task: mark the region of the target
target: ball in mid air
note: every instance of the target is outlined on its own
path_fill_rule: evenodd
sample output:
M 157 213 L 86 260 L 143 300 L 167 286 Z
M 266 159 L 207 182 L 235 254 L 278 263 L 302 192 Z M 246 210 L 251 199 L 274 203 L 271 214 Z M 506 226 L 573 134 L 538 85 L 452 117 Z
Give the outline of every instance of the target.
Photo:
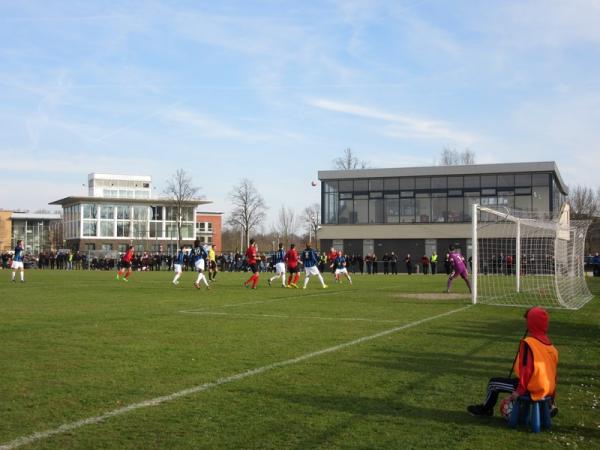
M 317 182 L 316 181 L 312 181 L 311 184 L 311 186 L 316 187 L 317 186 Z

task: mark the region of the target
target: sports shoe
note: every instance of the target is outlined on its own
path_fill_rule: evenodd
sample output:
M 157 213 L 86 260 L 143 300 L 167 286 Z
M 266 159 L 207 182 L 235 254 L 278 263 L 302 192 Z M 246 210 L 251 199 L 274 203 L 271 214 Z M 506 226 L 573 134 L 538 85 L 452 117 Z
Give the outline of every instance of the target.
M 467 411 L 471 414 L 475 416 L 488 416 L 488 417 L 493 415 L 493 409 L 486 409 L 483 404 L 480 404 L 476 405 L 471 405 L 467 407 Z
M 199 290 L 200 286 L 199 284 L 195 282 L 194 285 L 197 290 L 198 288 Z
M 122 281 L 127 282 L 128 282 L 128 279 L 126 278 L 122 278 Z
M 328 287 L 328 285 L 323 285 L 323 289 L 327 289 Z
M 305 290 L 308 288 L 305 286 L 303 286 L 302 289 Z
M 177 285 L 180 283 L 177 281 L 173 281 L 173 283 L 172 281 L 173 285 Z
M 285 285 L 280 286 L 283 288 L 287 288 L 289 286 Z
M 291 283 L 291 286 L 296 289 L 298 289 L 298 287 L 296 283 Z
M 268 281 L 268 286 L 271 287 L 272 285 L 272 283 L 270 279 L 266 280 Z
M 206 286 L 207 291 L 208 290 L 211 290 L 211 287 L 210 286 Z

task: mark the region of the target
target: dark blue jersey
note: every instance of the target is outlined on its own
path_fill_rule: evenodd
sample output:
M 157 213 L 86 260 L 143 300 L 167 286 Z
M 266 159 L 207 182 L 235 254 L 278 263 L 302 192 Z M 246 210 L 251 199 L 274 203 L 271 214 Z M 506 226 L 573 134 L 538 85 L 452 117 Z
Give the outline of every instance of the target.
M 275 264 L 280 263 L 284 263 L 285 261 L 285 255 L 286 253 L 284 249 L 279 249 L 273 256 L 273 263 Z
M 180 250 L 174 260 L 174 264 L 184 265 L 184 252 L 181 250 Z
M 195 264 L 198 260 L 203 259 L 206 261 L 208 257 L 208 253 L 204 247 L 197 247 L 192 250 L 192 257 Z
M 22 262 L 23 260 L 23 247 L 17 245 L 14 250 L 14 255 L 13 260 L 17 262 Z
M 333 262 L 335 269 L 341 269 L 345 267 L 346 267 L 346 260 L 344 256 L 337 256 Z
M 316 252 L 313 248 L 309 249 L 307 247 L 302 253 L 301 259 L 305 267 L 313 267 L 317 265 L 318 263 L 318 257 Z

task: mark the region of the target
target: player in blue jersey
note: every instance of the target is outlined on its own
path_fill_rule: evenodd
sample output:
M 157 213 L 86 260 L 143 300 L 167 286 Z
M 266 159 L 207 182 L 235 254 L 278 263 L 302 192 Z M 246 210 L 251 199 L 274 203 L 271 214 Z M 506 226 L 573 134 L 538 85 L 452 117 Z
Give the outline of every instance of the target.
M 301 255 L 301 259 L 303 263 L 305 271 L 305 276 L 303 288 L 305 290 L 309 281 L 311 276 L 317 276 L 323 288 L 327 288 L 322 276 L 319 271 L 317 266 L 319 261 L 318 255 L 315 250 L 311 248 L 311 244 L 307 243 L 306 247 L 303 251 Z
M 24 253 L 23 240 L 18 240 L 15 248 L 11 266 L 12 270 L 12 282 L 16 282 L 16 272 L 20 270 L 20 280 L 22 283 L 25 282 L 24 277 L 24 260 L 23 262 Z
M 191 254 L 195 269 L 198 273 L 197 279 L 194 285 L 197 289 L 200 289 L 200 282 L 202 281 L 207 289 L 211 289 L 206 279 L 204 272 L 208 259 L 208 253 L 205 248 L 201 245 L 198 239 L 194 242 L 194 247 Z
M 347 267 L 346 259 L 341 250 L 337 252 L 337 255 L 330 267 L 335 269 L 335 278 L 336 282 L 341 283 L 340 277 L 343 273 L 348 280 L 350 285 L 352 285 L 352 280 L 348 272 Z
M 185 247 L 181 245 L 181 247 L 175 258 L 173 262 L 175 274 L 174 278 L 172 282 L 175 285 L 179 284 L 179 278 L 180 278 L 185 260 Z
M 273 261 L 275 268 L 275 275 L 268 279 L 268 285 L 271 286 L 273 281 L 277 279 L 277 278 L 281 278 L 281 287 L 284 288 L 286 287 L 285 280 L 286 271 L 285 260 L 286 252 L 282 243 L 279 243 L 279 247 L 273 256 Z

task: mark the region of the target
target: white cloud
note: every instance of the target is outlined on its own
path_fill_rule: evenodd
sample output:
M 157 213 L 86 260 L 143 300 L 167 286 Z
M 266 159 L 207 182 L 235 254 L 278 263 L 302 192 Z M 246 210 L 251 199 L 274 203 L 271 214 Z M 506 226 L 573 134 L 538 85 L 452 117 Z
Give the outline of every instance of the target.
M 476 135 L 453 128 L 450 124 L 441 121 L 421 118 L 402 114 L 390 113 L 375 108 L 325 99 L 312 99 L 307 102 L 313 106 L 325 110 L 347 114 L 364 118 L 382 121 L 386 123 L 383 133 L 387 136 L 395 138 L 410 139 L 431 139 L 444 140 L 463 145 L 468 145 L 479 139 Z

